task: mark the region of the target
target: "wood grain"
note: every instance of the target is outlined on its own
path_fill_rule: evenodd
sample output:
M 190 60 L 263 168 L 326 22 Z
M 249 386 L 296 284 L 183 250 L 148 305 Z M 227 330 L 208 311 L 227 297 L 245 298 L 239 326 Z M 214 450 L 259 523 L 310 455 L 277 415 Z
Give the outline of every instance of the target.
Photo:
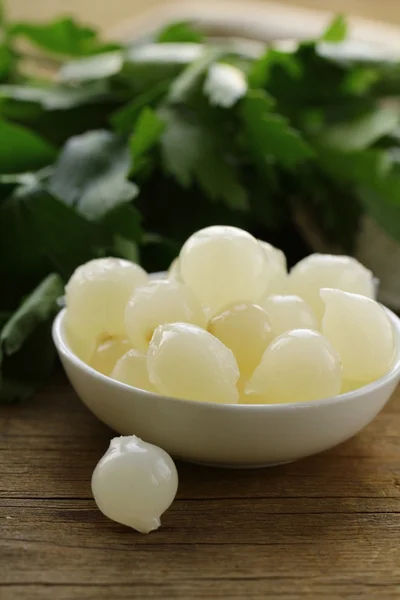
M 274 469 L 235 471 L 212 469 L 178 463 L 180 482 L 178 498 L 163 518 L 163 526 L 159 531 L 143 536 L 109 521 L 97 510 L 90 492 L 90 477 L 95 464 L 107 447 L 112 432 L 96 420 L 81 404 L 63 378 L 59 377 L 27 404 L 0 407 L 0 600 L 39 600 L 168 599 L 297 600 L 399 599 L 400 593 L 400 390 L 371 426 L 355 438 L 333 450 L 306 460 Z

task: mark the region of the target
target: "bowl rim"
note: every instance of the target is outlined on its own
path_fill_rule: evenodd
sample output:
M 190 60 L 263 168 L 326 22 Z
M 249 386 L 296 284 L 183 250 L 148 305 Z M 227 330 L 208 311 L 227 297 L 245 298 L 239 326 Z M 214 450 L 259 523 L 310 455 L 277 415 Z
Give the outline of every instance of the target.
M 144 397 L 158 399 L 178 405 L 191 406 L 204 409 L 229 411 L 233 410 L 247 412 L 282 412 L 293 410 L 303 410 L 313 408 L 323 408 L 330 405 L 359 399 L 367 393 L 379 390 L 400 376 L 400 318 L 385 306 L 381 305 L 389 317 L 394 328 L 396 340 L 396 358 L 390 371 L 380 378 L 358 389 L 342 394 L 308 402 L 295 402 L 280 404 L 230 404 L 211 402 L 204 402 L 196 400 L 188 400 L 166 396 L 131 386 L 113 379 L 97 371 L 78 357 L 68 345 L 64 331 L 64 322 L 66 314 L 66 308 L 62 309 L 54 320 L 52 328 L 52 337 L 58 353 L 80 370 L 109 386 L 127 390 L 135 394 L 139 393 Z

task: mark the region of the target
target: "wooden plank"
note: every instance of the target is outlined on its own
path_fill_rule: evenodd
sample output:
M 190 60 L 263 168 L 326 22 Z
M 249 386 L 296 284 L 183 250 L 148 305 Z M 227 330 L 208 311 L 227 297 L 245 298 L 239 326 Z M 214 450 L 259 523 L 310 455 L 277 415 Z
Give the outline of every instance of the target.
M 112 433 L 84 408 L 63 379 L 57 379 L 30 402 L 16 406 L 0 406 L 0 600 L 144 599 L 148 598 L 194 600 L 201 598 L 243 600 L 279 599 L 290 600 L 326 598 L 330 600 L 396 599 L 400 598 L 400 465 L 399 461 L 400 393 L 366 430 L 352 440 L 333 450 L 300 462 L 272 469 L 235 471 L 206 468 L 178 463 L 180 482 L 178 498 L 163 518 L 163 528 L 146 537 L 108 520 L 97 510 L 90 491 L 90 477 L 95 464 L 105 450 Z
M 282 579 L 268 580 L 248 578 L 236 581 L 234 587 L 226 580 L 193 581 L 185 583 L 160 583 L 155 590 L 154 585 L 137 584 L 102 586 L 91 585 L 86 587 L 78 586 L 44 586 L 18 586 L 2 589 L 2 600 L 59 600 L 106 600 L 117 598 L 121 600 L 131 600 L 135 598 L 142 600 L 150 598 L 156 600 L 202 600 L 206 599 L 218 600 L 222 599 L 241 600 L 246 597 L 255 600 L 319 600 L 323 598 L 329 600 L 392 600 L 398 600 L 400 590 L 386 585 L 375 586 L 361 583 L 357 584 L 347 583 L 331 583 L 327 585 L 315 581 L 309 585 L 302 582 L 294 584 L 292 579 Z
M 400 585 L 399 550 L 395 546 L 399 534 L 385 535 L 386 524 L 382 522 L 371 528 L 370 533 L 376 532 L 376 538 L 368 538 L 361 533 L 363 522 L 359 526 L 360 534 L 358 538 L 351 534 L 347 539 L 317 535 L 316 526 L 312 535 L 303 537 L 300 544 L 297 533 L 291 542 L 274 541 L 274 530 L 269 537 L 270 543 L 237 543 L 236 539 L 227 543 L 233 527 L 221 524 L 216 535 L 226 539 L 225 543 L 207 542 L 200 544 L 190 541 L 191 530 L 187 529 L 180 535 L 188 540 L 179 544 L 162 543 L 157 540 L 152 543 L 138 540 L 138 535 L 99 524 L 92 532 L 95 536 L 81 547 L 84 530 L 78 526 L 70 526 L 75 539 L 75 544 L 65 543 L 62 532 L 57 540 L 56 532 L 46 541 L 29 541 L 24 538 L 13 542 L 9 540 L 1 543 L 2 563 L 3 568 L 0 582 L 1 586 L 31 584 L 85 585 L 127 585 L 145 581 L 155 585 L 164 582 L 217 579 L 231 580 L 233 589 L 235 580 L 245 578 L 306 580 L 309 585 L 316 577 L 321 583 L 346 581 L 350 584 Z M 384 537 L 378 542 L 378 534 Z M 345 520 L 344 525 L 348 525 L 350 520 Z M 169 529 L 167 519 L 165 529 Z
M 337 497 L 400 497 L 400 465 L 398 459 L 391 458 L 384 462 L 380 459 L 359 459 L 338 457 L 334 459 L 321 456 L 296 464 L 258 473 L 246 471 L 239 475 L 234 471 L 222 471 L 193 466 L 178 464 L 180 479 L 179 498 L 234 498 Z M 64 446 L 58 449 L 37 450 L 32 448 L 2 450 L 0 465 L 2 480 L 0 484 L 0 497 L 31 498 L 87 498 L 91 496 L 90 487 L 91 474 L 98 460 L 106 448 L 106 444 L 99 444 L 94 448 L 70 450 L 67 441 Z

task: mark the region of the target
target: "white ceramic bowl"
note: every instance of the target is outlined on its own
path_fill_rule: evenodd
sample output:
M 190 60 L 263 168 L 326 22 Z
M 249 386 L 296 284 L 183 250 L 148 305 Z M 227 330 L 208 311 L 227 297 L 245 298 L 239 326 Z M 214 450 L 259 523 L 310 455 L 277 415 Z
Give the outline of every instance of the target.
M 65 309 L 58 314 L 53 327 L 53 338 L 63 365 L 74 389 L 88 408 L 102 421 L 121 434 L 134 434 L 146 441 L 158 445 L 173 456 L 184 460 L 218 466 L 241 467 L 254 467 L 269 466 L 292 461 L 326 450 L 350 438 L 368 425 L 389 399 L 400 379 L 400 319 L 387 309 L 395 330 L 398 350 L 395 364 L 389 373 L 375 382 L 355 391 L 318 401 L 280 405 L 221 405 L 213 403 L 179 400 L 140 390 L 118 382 L 97 372 L 79 359 L 69 348 L 64 331 Z

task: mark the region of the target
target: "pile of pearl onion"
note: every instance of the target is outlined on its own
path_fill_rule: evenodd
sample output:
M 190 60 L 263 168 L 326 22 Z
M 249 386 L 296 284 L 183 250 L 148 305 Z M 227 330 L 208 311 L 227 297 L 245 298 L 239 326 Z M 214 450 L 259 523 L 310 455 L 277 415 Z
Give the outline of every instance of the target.
M 388 314 L 374 300 L 374 285 L 372 273 L 351 257 L 314 254 L 299 262 L 288 275 L 285 256 L 281 251 L 234 227 L 217 226 L 204 229 L 191 236 L 183 246 L 179 258 L 172 263 L 167 280 L 150 281 L 142 267 L 121 259 L 96 259 L 77 269 L 66 287 L 66 327 L 74 352 L 98 371 L 128 385 L 147 391 L 192 401 L 227 403 L 282 403 L 315 401 L 357 388 L 384 375 L 389 369 L 395 355 L 394 333 Z M 162 514 L 172 502 L 177 490 L 177 474 L 173 461 L 164 451 L 133 436 L 114 438 L 107 452 L 95 469 L 92 480 L 93 493 L 100 510 L 110 518 L 145 533 L 157 528 Z

